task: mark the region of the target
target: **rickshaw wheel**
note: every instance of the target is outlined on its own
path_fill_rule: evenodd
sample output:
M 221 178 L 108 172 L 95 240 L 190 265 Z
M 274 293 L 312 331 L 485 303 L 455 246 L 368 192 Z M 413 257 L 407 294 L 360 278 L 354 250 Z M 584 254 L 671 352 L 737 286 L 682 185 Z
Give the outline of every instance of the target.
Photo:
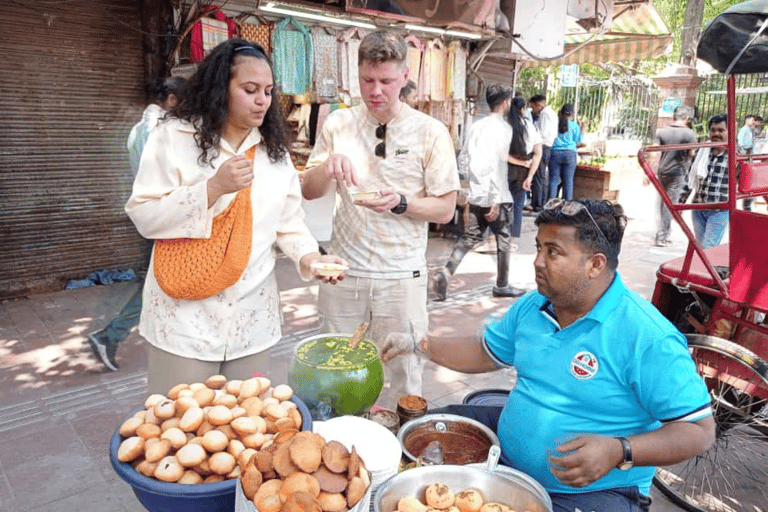
M 768 364 L 752 352 L 735 343 L 712 336 L 687 334 L 689 350 L 697 366 L 697 370 L 706 383 L 710 393 L 716 428 L 716 439 L 712 447 L 704 453 L 673 466 L 659 467 L 653 481 L 655 486 L 674 503 L 686 510 L 694 512 L 752 512 L 766 510 L 768 500 L 768 400 L 747 392 L 749 388 L 768 391 Z

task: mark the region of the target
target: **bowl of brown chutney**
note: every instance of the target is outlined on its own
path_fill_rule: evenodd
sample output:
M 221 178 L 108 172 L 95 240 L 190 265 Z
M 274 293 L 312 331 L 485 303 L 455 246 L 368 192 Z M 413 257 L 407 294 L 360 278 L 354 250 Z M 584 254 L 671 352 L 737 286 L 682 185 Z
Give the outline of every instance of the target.
M 493 431 L 481 423 L 472 419 L 452 414 L 428 414 L 409 421 L 400 427 L 398 436 L 403 452 L 410 460 L 415 461 L 421 457 L 427 445 L 434 441 L 438 441 L 442 447 L 443 463 L 448 464 L 461 465 L 482 462 L 486 460 L 491 446 L 500 444 L 498 438 Z

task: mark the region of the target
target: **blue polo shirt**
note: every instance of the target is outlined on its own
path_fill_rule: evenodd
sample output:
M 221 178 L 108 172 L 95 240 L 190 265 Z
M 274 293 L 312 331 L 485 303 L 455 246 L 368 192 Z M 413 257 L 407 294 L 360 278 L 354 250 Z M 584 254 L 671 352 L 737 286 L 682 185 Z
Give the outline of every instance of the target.
M 516 366 L 519 378 L 501 414 L 498 429 L 504 459 L 510 465 L 532 476 L 551 492 L 575 493 L 625 486 L 635 486 L 648 495 L 655 467 L 636 467 L 626 471 L 615 469 L 589 486 L 578 489 L 559 482 L 551 472 L 547 458 L 556 446 L 583 434 L 625 437 L 658 429 L 666 421 L 696 421 L 712 414 L 708 392 L 704 383 L 697 373 L 684 337 L 652 304 L 625 286 L 617 273 L 611 285 L 589 313 L 564 329 L 560 328 L 550 302 L 535 290 L 517 301 L 502 319 L 487 326 L 484 335 L 485 350 L 500 366 Z

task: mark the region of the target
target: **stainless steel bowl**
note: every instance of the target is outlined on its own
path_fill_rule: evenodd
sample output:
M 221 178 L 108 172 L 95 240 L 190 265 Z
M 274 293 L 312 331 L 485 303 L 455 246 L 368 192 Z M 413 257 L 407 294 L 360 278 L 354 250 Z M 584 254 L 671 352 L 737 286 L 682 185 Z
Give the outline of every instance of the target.
M 467 467 L 472 467 L 491 472 L 509 479 L 514 482 L 527 488 L 536 495 L 543 498 L 548 508 L 552 508 L 551 499 L 543 486 L 530 476 L 516 469 L 501 465 L 495 465 L 493 470 L 487 469 L 487 463 L 469 464 Z
M 384 482 L 377 490 L 374 500 L 374 512 L 396 512 L 398 502 L 402 497 L 413 496 L 425 502 L 425 488 L 434 483 L 444 483 L 455 493 L 472 488 L 479 490 L 483 496 L 485 502 L 496 502 L 507 505 L 516 510 L 527 510 L 531 512 L 552 512 L 551 501 L 542 487 L 534 488 L 526 480 L 517 478 L 515 474 L 509 473 L 504 475 L 469 466 L 444 465 L 440 466 L 423 466 L 403 471 Z
M 402 425 L 398 433 L 398 437 L 404 454 L 412 461 L 416 461 L 421 454 L 417 453 L 411 453 L 406 446 L 409 436 L 413 435 L 417 432 L 420 432 L 432 434 L 438 438 L 443 433 L 448 433 L 460 430 L 466 431 L 470 430 L 486 438 L 490 443 L 489 447 L 493 445 L 500 445 L 499 440 L 495 433 L 489 428 L 476 420 L 453 414 L 429 414 L 413 419 Z M 470 462 L 480 462 L 486 458 L 487 456 L 480 460 L 474 460 Z

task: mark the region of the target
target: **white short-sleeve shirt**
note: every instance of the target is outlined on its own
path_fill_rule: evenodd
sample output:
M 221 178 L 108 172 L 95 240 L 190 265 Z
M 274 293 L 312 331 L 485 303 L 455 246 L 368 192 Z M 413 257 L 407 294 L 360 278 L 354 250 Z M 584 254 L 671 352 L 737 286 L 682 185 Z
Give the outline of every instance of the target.
M 337 196 L 330 250 L 350 263 L 349 276 L 395 279 L 414 277 L 414 272 L 426 272 L 427 223 L 390 212 L 379 213 L 354 204 L 351 193 L 378 191 L 385 188 L 391 188 L 407 197 L 441 196 L 460 188 L 454 147 L 448 129 L 437 120 L 404 104 L 395 118 L 386 125 L 386 154 L 384 158 L 375 156 L 375 146 L 383 141 L 375 135 L 379 123 L 369 114 L 365 104 L 351 108 L 335 111 L 326 120 L 307 163 L 307 169 L 322 164 L 331 154 L 344 154 L 354 164 L 357 186 L 348 188 L 344 182 L 336 184 Z

